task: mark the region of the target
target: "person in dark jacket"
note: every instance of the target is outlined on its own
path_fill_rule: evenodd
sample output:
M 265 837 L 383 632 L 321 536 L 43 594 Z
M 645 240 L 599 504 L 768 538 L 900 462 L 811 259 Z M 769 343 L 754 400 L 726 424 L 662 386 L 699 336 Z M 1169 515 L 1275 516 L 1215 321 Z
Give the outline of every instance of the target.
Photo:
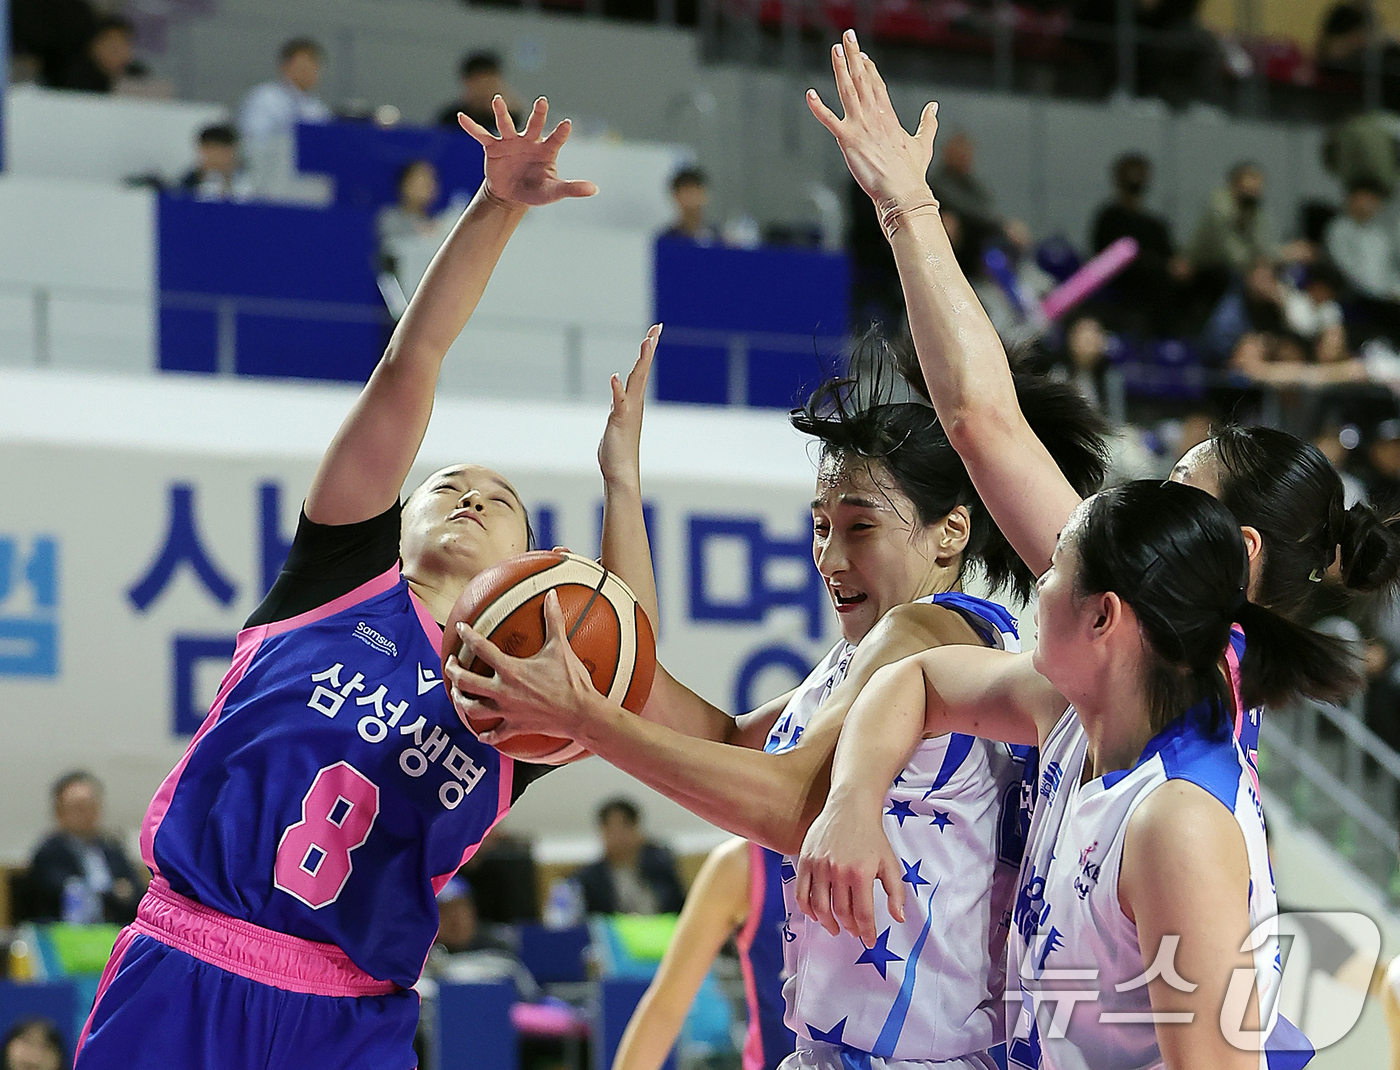
M 651 914 L 679 912 L 684 902 L 684 894 L 673 857 L 668 850 L 644 839 L 640 826 L 640 811 L 634 803 L 624 798 L 616 798 L 602 804 L 597 815 L 598 827 L 604 843 L 604 858 L 578 871 L 575 878 L 582 891 L 586 913 L 592 914 Z
M 29 884 L 32 910 L 36 920 L 103 921 L 126 924 L 135 918 L 136 906 L 144 886 L 116 838 L 101 832 L 102 785 L 92 773 L 79 770 L 61 776 L 52 789 L 57 830 L 38 846 L 30 863 Z M 65 911 L 64 890 L 72 880 L 75 894 Z

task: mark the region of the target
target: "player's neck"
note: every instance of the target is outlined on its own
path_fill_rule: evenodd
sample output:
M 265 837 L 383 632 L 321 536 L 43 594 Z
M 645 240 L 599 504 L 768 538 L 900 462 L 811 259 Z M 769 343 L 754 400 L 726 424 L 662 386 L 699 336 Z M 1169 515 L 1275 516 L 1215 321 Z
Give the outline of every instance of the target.
M 1108 682 L 1092 696 L 1076 701 L 1075 706 L 1088 739 L 1084 779 L 1089 780 L 1115 771 L 1128 769 L 1133 766 L 1154 734 L 1151 726 L 1150 705 L 1142 682 L 1135 671 L 1125 678 Z
M 438 577 L 415 576 L 404 576 L 410 589 L 415 596 L 425 607 L 436 622 L 441 625 L 446 621 L 457 598 L 461 593 L 460 586 L 454 588 L 440 581 Z

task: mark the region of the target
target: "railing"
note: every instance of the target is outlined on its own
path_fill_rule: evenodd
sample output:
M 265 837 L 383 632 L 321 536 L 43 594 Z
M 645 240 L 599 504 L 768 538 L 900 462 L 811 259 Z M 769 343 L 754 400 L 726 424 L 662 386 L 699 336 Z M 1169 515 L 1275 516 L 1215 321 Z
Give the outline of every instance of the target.
M 1288 802 L 1296 819 L 1315 830 L 1362 873 L 1393 903 L 1400 902 L 1400 832 L 1396 828 L 1397 805 L 1400 801 L 1400 756 L 1363 723 L 1358 706 L 1346 707 L 1307 702 L 1287 710 L 1267 712 L 1260 727 L 1260 781 Z
M 152 308 L 150 298 L 128 291 L 92 287 L 0 282 L 0 298 L 12 294 L 23 298 L 30 307 L 28 338 L 0 332 L 0 346 L 18 345 L 24 352 L 0 348 L 0 364 L 54 365 L 55 302 L 78 301 L 99 304 L 120 304 L 149 311 L 154 318 L 161 309 L 203 312 L 213 315 L 216 334 L 216 374 L 228 376 L 238 375 L 239 317 L 245 315 L 325 324 L 382 324 L 387 330 L 392 320 L 384 305 L 169 291 L 159 293 L 160 308 Z M 494 332 L 516 331 L 537 341 L 542 334 L 556 336 L 562 357 L 553 383 L 562 383 L 564 398 L 575 400 L 597 392 L 587 380 L 586 353 L 602 346 L 618 351 L 621 360 L 634 353 L 647 325 L 555 321 L 486 314 L 474 316 L 470 327 Z M 730 405 L 748 405 L 751 356 L 755 353 L 795 353 L 833 362 L 841 356 L 846 339 L 830 336 L 668 326 L 664 337 L 672 350 L 693 346 L 727 353 L 725 397 Z M 140 366 L 132 366 L 129 371 L 155 371 L 160 365 L 154 349 Z M 557 398 L 559 390 L 548 390 L 541 394 Z M 102 340 L 93 338 L 91 346 L 99 351 Z M 110 362 L 97 359 L 90 363 L 110 367 Z

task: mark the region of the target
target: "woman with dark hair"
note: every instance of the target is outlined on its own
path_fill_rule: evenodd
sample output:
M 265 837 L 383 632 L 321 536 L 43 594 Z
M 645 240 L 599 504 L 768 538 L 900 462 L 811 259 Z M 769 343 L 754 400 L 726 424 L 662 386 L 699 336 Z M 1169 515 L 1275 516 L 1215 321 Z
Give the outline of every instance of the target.
M 963 732 L 1039 747 L 1042 772 L 1016 897 L 1008 976 L 1020 984 L 1021 1010 L 1008 1036 L 1007 1064 L 1020 1067 L 1265 1069 L 1283 1051 L 1297 1068 L 1312 1054 L 1308 1041 L 1275 1010 L 1280 979 L 1277 936 L 1267 925 L 1277 914 L 1260 805 L 1229 724 L 1230 693 L 1217 667 L 1237 619 L 1264 641 L 1252 643 L 1241 665 L 1242 690 L 1259 701 L 1280 702 L 1302 695 L 1334 699 L 1357 682 L 1346 646 L 1249 601 L 1245 542 L 1233 516 L 1215 497 L 1181 484 L 1136 481 L 1101 493 L 1076 507 L 1038 584 L 1038 649 L 1027 655 L 955 647 L 929 651 L 876 673 L 849 713 L 834 760 L 829 800 L 804 842 L 794 898 L 830 931 L 846 930 L 874 940 L 873 880 L 883 883 L 891 916 L 902 917 L 905 894 L 895 855 L 880 834 L 886 784 L 924 735 Z
M 67 1065 L 67 1056 L 62 1039 L 55 1024 L 47 1018 L 34 1017 L 19 1020 L 6 1033 L 0 1043 L 0 1070 L 58 1070 Z
M 988 509 L 1028 567 L 1038 575 L 1047 568 L 1060 531 L 1082 497 L 1062 475 L 1017 408 L 1012 376 L 1002 344 L 953 257 L 925 176 L 937 127 L 937 104 L 926 105 L 916 135 L 903 130 L 875 65 L 861 52 L 853 30 L 832 50 L 836 83 L 845 114 L 840 120 L 809 89 L 808 106 L 835 138 L 854 177 L 876 204 L 901 274 L 915 348 L 933 404 Z M 1316 446 L 1268 428 L 1225 428 L 1184 456 L 1171 477 L 1213 493 L 1231 510 L 1241 528 L 1250 559 L 1249 598 L 1294 619 L 1304 619 L 1311 591 L 1332 569 L 1348 592 L 1359 593 L 1393 587 L 1400 572 L 1400 535 L 1365 504 L 1346 509 L 1341 479 Z M 1257 747 L 1258 715 L 1237 699 L 1235 715 L 1247 755 Z M 1237 634 L 1230 651 L 1237 657 L 1244 637 Z
M 821 445 L 813 514 L 813 555 L 840 621 L 842 637 L 798 688 L 732 721 L 660 670 L 642 718 L 599 696 L 566 642 L 556 602 L 546 600 L 548 642 L 534 659 L 513 659 L 465 628 L 461 663 L 479 657 L 496 671 L 491 679 L 464 671 L 450 658 L 447 672 L 459 710 L 470 715 L 485 705 L 505 722 L 483 742 L 546 724 L 719 826 L 792 856 L 824 799 L 830 757 L 846 711 L 875 670 L 912 653 L 947 644 L 1019 649 L 1015 621 L 1002 605 L 962 593 L 963 580 L 975 568 L 1024 598 L 1032 580 L 986 511 L 932 408 L 895 374 L 888 346 L 870 338 L 853 361 L 854 377 L 824 383 L 791 420 Z M 890 922 L 873 948 L 803 921 L 788 898 L 792 861 L 784 865 L 787 1026 L 798 1036 L 792 1067 L 840 1067 L 843 1050 L 858 1050 L 876 1065 L 918 1057 L 969 1070 L 991 1066 L 988 1050 L 1002 1042 L 1005 928 L 1027 815 L 1026 753 L 963 735 L 924 740 L 891 787 L 890 824 L 919 907 L 901 923 Z M 609 560 L 642 597 L 654 590 L 637 472 L 645 357 L 625 389 L 615 386 L 614 415 L 600 453 L 607 488 L 604 548 Z M 1038 378 L 1018 378 L 1014 389 L 1049 450 L 1086 491 L 1102 478 L 1104 465 L 1098 418 L 1076 391 Z M 921 999 L 911 1004 L 908 990 L 918 975 Z M 689 736 L 652 722 L 684 726 Z

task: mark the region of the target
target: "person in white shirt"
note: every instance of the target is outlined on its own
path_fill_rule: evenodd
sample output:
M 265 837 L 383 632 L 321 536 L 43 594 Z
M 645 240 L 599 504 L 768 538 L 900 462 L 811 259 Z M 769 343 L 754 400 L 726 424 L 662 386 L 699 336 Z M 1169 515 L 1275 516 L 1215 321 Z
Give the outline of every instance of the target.
M 239 109 L 238 124 L 250 173 L 260 192 L 275 191 L 279 182 L 289 177 L 292 169 L 292 141 L 296 124 L 327 122 L 332 113 L 315 93 L 320 80 L 324 54 L 319 44 L 310 38 L 293 38 L 283 45 L 279 54 L 279 79 L 255 86 L 245 97 Z

